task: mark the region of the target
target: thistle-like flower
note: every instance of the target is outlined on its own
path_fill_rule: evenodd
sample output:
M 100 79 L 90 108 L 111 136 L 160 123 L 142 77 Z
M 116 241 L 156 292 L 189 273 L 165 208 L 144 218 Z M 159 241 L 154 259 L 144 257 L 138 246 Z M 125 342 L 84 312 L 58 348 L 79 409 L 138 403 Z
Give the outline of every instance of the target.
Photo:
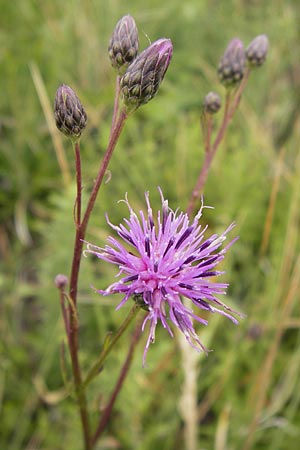
M 213 92 L 209 92 L 206 96 L 203 103 L 204 112 L 208 113 L 209 114 L 215 114 L 220 110 L 221 106 L 221 99 L 219 95 L 217 93 Z
M 229 87 L 233 86 L 239 83 L 242 79 L 244 74 L 246 61 L 245 53 L 243 44 L 240 39 L 232 39 L 228 45 L 221 59 L 219 64 L 218 71 L 219 78 L 221 82 L 224 86 Z
M 126 69 L 132 61 L 136 58 L 138 51 L 139 43 L 138 36 L 138 32 L 135 21 L 132 16 L 126 15 L 121 18 L 118 22 L 115 28 L 112 36 L 110 41 L 108 50 L 110 59 L 113 67 L 117 69 L 120 74 L 123 74 Z
M 160 191 L 162 203 L 162 210 L 158 212 L 156 222 L 154 219 L 149 199 L 149 193 L 146 193 L 147 217 L 141 210 L 138 216 L 125 198 L 130 214 L 129 219 L 124 219 L 124 224 L 116 226 L 107 221 L 123 241 L 123 243 L 113 237 L 108 238 L 108 244 L 103 248 L 88 244 L 84 254 L 90 253 L 95 255 L 99 258 L 118 266 L 120 279 L 105 290 L 96 291 L 103 295 L 122 294 L 123 298 L 117 308 L 121 307 L 131 298 L 146 309 L 148 313 L 143 324 L 143 331 L 146 323 L 150 321 L 150 330 L 144 353 L 144 363 L 150 343 L 154 342 L 157 322 L 161 321 L 164 328 L 173 336 L 169 323 L 172 322 L 185 336 L 190 345 L 198 350 L 208 352 L 196 334 L 193 324 L 193 318 L 206 326 L 208 322 L 183 304 L 182 297 L 190 299 L 191 303 L 203 310 L 222 314 L 237 324 L 237 320 L 232 314 L 239 314 L 221 302 L 216 295 L 225 294 L 228 284 L 214 282 L 210 279 L 224 273 L 214 269 L 222 261 L 227 250 L 237 238 L 232 241 L 220 250 L 228 232 L 235 226 L 231 225 L 220 235 L 214 234 L 206 240 L 204 236 L 207 227 L 202 228 L 199 222 L 202 213 L 203 205 L 195 217 L 191 222 L 186 213 L 174 211 L 168 207 L 168 202 Z M 132 250 L 127 249 L 128 245 Z
M 251 42 L 246 50 L 246 56 L 247 60 L 251 67 L 258 67 L 262 65 L 265 61 L 267 56 L 269 44 L 268 37 L 265 35 L 259 35 Z
M 120 82 L 122 96 L 128 112 L 131 112 L 135 110 L 140 106 L 150 101 L 157 93 L 159 86 L 163 79 L 166 71 L 169 65 L 173 50 L 172 43 L 170 39 L 161 38 L 153 43 L 137 56 L 137 57 L 128 67 Z
M 86 126 L 87 120 L 87 116 L 85 111 L 82 105 L 74 91 L 69 86 L 62 84 L 57 90 L 55 100 L 54 109 L 54 113 L 56 125 L 59 130 L 67 136 L 69 137 L 78 139 Z

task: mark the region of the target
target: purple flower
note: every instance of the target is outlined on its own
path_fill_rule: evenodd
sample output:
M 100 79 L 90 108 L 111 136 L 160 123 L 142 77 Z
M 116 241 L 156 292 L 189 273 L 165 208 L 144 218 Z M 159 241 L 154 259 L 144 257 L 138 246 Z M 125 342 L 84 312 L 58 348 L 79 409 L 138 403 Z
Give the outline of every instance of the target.
M 130 298 L 142 301 L 148 313 L 143 324 L 143 331 L 147 322 L 150 321 L 150 330 L 144 353 L 144 363 L 150 343 L 154 343 L 156 325 L 159 320 L 173 337 L 172 331 L 169 325 L 170 321 L 182 331 L 190 345 L 200 351 L 207 351 L 194 330 L 193 319 L 207 326 L 207 320 L 195 315 L 191 309 L 186 307 L 182 301 L 183 296 L 190 299 L 193 304 L 205 311 L 217 312 L 227 317 L 237 324 L 238 320 L 229 313 L 240 314 L 228 307 L 219 300 L 216 295 L 225 294 L 228 284 L 214 282 L 210 280 L 224 272 L 215 270 L 216 266 L 222 261 L 227 250 L 237 238 L 233 239 L 226 247 L 221 248 L 227 234 L 235 225 L 231 224 L 221 235 L 213 234 L 207 239 L 203 238 L 207 227 L 202 228 L 199 222 L 202 215 L 203 205 L 193 220 L 189 219 L 186 213 L 174 211 L 168 207 L 168 201 L 164 199 L 162 192 L 159 190 L 162 202 L 162 210 L 158 212 L 156 222 L 154 219 L 149 199 L 149 192 L 145 195 L 147 206 L 147 217 L 141 210 L 138 216 L 131 207 L 126 196 L 125 202 L 129 209 L 130 217 L 117 227 L 107 220 L 110 226 L 117 232 L 123 243 L 113 237 L 108 238 L 108 244 L 103 249 L 88 243 L 86 253 L 90 253 L 108 262 L 115 264 L 119 267 L 119 280 L 111 285 L 105 290 L 96 291 L 104 295 L 119 293 L 123 294 L 123 298 L 117 308 L 118 310 Z

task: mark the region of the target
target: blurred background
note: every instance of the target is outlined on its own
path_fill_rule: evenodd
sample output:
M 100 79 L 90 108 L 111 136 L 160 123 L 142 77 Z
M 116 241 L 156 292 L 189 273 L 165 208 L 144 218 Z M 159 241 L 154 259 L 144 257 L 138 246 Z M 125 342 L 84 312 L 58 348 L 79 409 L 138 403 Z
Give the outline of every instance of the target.
M 195 371 L 197 382 L 194 398 L 196 402 L 196 450 L 298 449 L 300 434 L 300 313 L 299 309 L 300 119 L 300 6 L 298 1 L 198 0 L 131 0 L 1 1 L 0 25 L 0 296 L 0 448 L 4 450 L 78 450 L 82 449 L 80 424 L 74 398 L 66 393 L 60 366 L 60 347 L 65 338 L 58 297 L 53 281 L 57 273 L 69 274 L 74 234 L 73 211 L 75 194 L 73 149 L 70 142 L 53 129 L 52 107 L 56 90 L 61 83 L 67 83 L 76 91 L 88 114 L 88 125 L 81 142 L 85 196 L 89 193 L 108 140 L 113 106 L 115 75 L 107 56 L 108 43 L 115 24 L 127 12 L 135 18 L 139 30 L 141 50 L 160 37 L 172 38 L 174 48 L 173 58 L 157 97 L 140 109 L 128 120 L 110 165 L 111 179 L 101 190 L 87 236 L 88 240 L 102 246 L 110 231 L 103 216 L 108 212 L 112 223 L 119 223 L 127 213 L 126 205 L 117 203 L 127 193 L 133 208 L 144 208 L 144 192 L 150 190 L 154 210 L 160 203 L 157 186 L 161 187 L 171 207 L 185 209 L 202 163 L 204 151 L 200 127 L 201 104 L 206 93 L 214 89 L 224 98 L 224 88 L 219 84 L 216 69 L 223 51 L 232 38 L 239 37 L 247 46 L 256 35 L 264 33 L 269 37 L 270 49 L 266 65 L 252 73 L 238 111 L 213 164 L 205 190 L 205 204 L 214 206 L 215 210 L 205 210 L 203 223 L 209 225 L 210 232 L 222 232 L 233 220 L 238 224 L 231 234 L 241 236 L 225 259 L 223 281 L 230 282 L 226 303 L 248 315 L 237 327 L 223 317 L 209 316 L 209 327 L 197 327 L 202 342 L 213 351 L 207 357 L 198 355 Z M 108 430 L 98 444 L 98 449 L 190 450 L 187 434 L 188 408 L 184 411 L 184 384 L 186 369 L 178 340 L 169 338 L 167 331 L 158 326 L 155 344 L 150 347 L 146 368 L 141 368 L 146 332 L 136 350 L 132 367 L 116 404 Z M 104 288 L 113 281 L 116 271 L 102 262 L 87 258 L 83 260 L 79 288 L 81 364 L 86 371 L 100 353 L 106 332 L 117 330 L 131 305 L 115 312 L 119 298 L 100 297 L 90 287 Z M 128 347 L 131 328 L 119 343 L 100 376 L 89 387 L 88 394 L 95 424 L 98 411 L 108 398 Z

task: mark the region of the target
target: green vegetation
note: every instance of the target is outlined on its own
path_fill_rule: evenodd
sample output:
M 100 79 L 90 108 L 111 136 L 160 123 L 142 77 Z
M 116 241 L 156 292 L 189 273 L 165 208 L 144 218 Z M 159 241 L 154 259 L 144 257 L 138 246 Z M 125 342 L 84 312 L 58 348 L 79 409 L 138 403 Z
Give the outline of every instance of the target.
M 209 326 L 197 329 L 204 344 L 214 352 L 199 357 L 197 378 L 198 426 L 198 449 L 235 450 L 297 450 L 299 445 L 300 403 L 300 320 L 299 309 L 300 275 L 299 243 L 300 209 L 300 99 L 299 32 L 300 8 L 297 1 L 183 1 L 179 0 L 90 1 L 27 0 L 12 2 L 1 1 L 0 28 L 0 269 L 0 448 L 7 450 L 82 450 L 81 428 L 74 396 L 64 384 L 60 357 L 65 337 L 57 291 L 53 282 L 56 273 L 69 274 L 74 236 L 73 208 L 75 195 L 74 158 L 71 142 L 51 130 L 46 108 L 52 107 L 57 86 L 64 82 L 74 88 L 88 113 L 88 125 L 81 143 L 85 200 L 90 190 L 108 140 L 113 106 L 115 75 L 106 56 L 109 38 L 118 19 L 129 12 L 134 17 L 139 29 L 142 48 L 162 36 L 173 39 L 174 51 L 173 58 L 157 97 L 129 118 L 112 159 L 108 181 L 102 187 L 88 231 L 88 240 L 102 246 L 110 231 L 105 220 L 106 211 L 113 223 L 119 223 L 127 212 L 126 205 L 116 203 L 127 193 L 134 209 L 144 208 L 144 192 L 150 190 L 152 204 L 160 205 L 157 185 L 161 187 L 172 208 L 185 209 L 203 160 L 204 151 L 200 126 L 200 109 L 204 97 L 211 89 L 224 96 L 224 88 L 219 84 L 216 70 L 219 59 L 230 39 L 238 36 L 247 45 L 257 34 L 268 34 L 270 51 L 265 65 L 252 73 L 238 111 L 213 164 L 205 190 L 205 204 L 214 206 L 215 210 L 205 210 L 203 221 L 218 233 L 235 220 L 237 226 L 230 234 L 241 236 L 229 253 L 224 266 L 230 286 L 226 303 L 248 315 L 237 327 L 223 317 L 209 317 Z M 151 346 L 147 357 L 148 367 L 142 369 L 142 356 L 146 333 L 138 344 L 131 369 L 115 406 L 109 428 L 98 444 L 98 449 L 178 450 L 184 448 L 185 436 L 182 409 L 182 386 L 184 369 L 178 339 L 171 339 L 163 327 L 158 327 L 155 345 Z M 99 296 L 90 287 L 103 288 L 112 282 L 115 270 L 102 262 L 87 258 L 83 260 L 79 285 L 81 362 L 86 372 L 100 353 L 107 331 L 115 332 L 127 313 L 126 309 L 114 311 L 119 299 Z M 126 354 L 133 326 L 120 341 L 98 378 L 93 381 L 87 390 L 95 425 L 98 412 L 106 403 Z M 65 347 L 67 380 L 71 378 L 69 358 Z

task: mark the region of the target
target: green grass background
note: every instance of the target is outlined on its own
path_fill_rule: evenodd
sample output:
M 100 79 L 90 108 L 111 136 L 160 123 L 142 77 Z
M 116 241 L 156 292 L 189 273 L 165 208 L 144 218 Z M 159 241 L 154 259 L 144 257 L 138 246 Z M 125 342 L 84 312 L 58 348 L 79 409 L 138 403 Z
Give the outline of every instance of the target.
M 102 245 L 109 232 L 103 213 L 108 212 L 112 222 L 119 223 L 126 213 L 126 206 L 116 203 L 127 193 L 134 208 L 144 208 L 144 192 L 149 189 L 154 207 L 160 205 L 156 186 L 160 185 L 172 208 L 185 208 L 200 169 L 204 152 L 199 123 L 202 99 L 210 89 L 225 95 L 216 75 L 218 61 L 229 40 L 238 36 L 247 45 L 257 34 L 266 33 L 270 41 L 270 51 L 266 65 L 252 73 L 239 109 L 215 160 L 205 190 L 205 203 L 216 208 L 205 211 L 204 220 L 212 231 L 220 232 L 234 220 L 238 225 L 231 234 L 241 236 L 226 258 L 224 280 L 231 282 L 226 302 L 248 315 L 237 328 L 224 318 L 209 317 L 209 326 L 198 330 L 205 345 L 215 351 L 199 360 L 197 389 L 198 415 L 198 449 L 235 450 L 298 450 L 300 434 L 299 257 L 300 143 L 300 6 L 298 1 L 218 0 L 155 0 L 13 1 L 0 0 L 0 268 L 0 448 L 4 450 L 81 450 L 82 446 L 79 418 L 73 397 L 66 395 L 60 367 L 60 346 L 65 339 L 57 292 L 52 282 L 57 273 L 69 273 L 74 231 L 72 214 L 75 195 L 73 151 L 70 142 L 56 133 L 56 146 L 42 107 L 52 103 L 58 85 L 64 82 L 75 89 L 86 109 L 89 120 L 81 145 L 85 192 L 89 193 L 108 140 L 113 103 L 115 76 L 107 57 L 108 40 L 116 23 L 123 14 L 131 13 L 139 27 L 141 48 L 160 37 L 170 37 L 174 45 L 173 59 L 157 97 L 128 120 L 110 166 L 111 180 L 102 187 L 88 232 L 88 240 Z M 108 430 L 98 444 L 98 449 L 184 449 L 184 426 L 179 406 L 182 398 L 183 367 L 178 342 L 159 327 L 155 344 L 150 347 L 147 367 L 142 369 L 142 354 L 146 336 L 139 342 L 131 370 L 116 404 Z M 83 259 L 79 295 L 81 359 L 84 370 L 88 370 L 100 351 L 107 331 L 114 331 L 124 318 L 129 306 L 115 312 L 118 299 L 97 296 L 89 286 L 103 288 L 113 281 L 115 271 L 104 263 Z M 100 408 L 108 398 L 128 347 L 129 330 L 107 362 L 102 375 L 88 389 L 94 425 Z M 66 156 L 67 165 L 63 171 L 54 151 L 58 144 Z M 45 98 L 37 89 L 38 75 L 45 90 Z

